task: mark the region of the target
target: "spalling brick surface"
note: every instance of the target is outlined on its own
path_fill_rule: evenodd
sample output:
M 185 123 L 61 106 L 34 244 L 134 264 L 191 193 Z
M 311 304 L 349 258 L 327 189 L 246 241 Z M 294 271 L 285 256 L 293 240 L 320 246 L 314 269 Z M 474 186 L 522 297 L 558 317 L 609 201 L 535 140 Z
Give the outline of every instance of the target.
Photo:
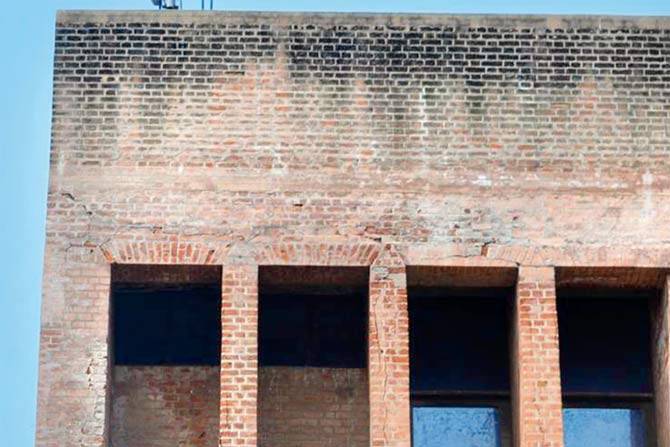
M 41 446 L 100 446 L 109 435 L 105 415 L 107 402 L 109 262 L 235 265 L 224 277 L 224 365 L 240 364 L 241 370 L 222 369 L 221 443 L 256 445 L 255 265 L 329 259 L 333 265 L 371 265 L 384 243 L 397 245 L 401 256 L 427 266 L 439 262 L 491 262 L 506 268 L 518 264 L 582 266 L 643 265 L 667 267 L 670 236 L 670 168 L 670 20 L 663 18 L 351 15 L 212 13 L 208 14 L 69 12 L 58 14 L 55 47 L 53 126 L 45 265 L 37 444 Z M 385 276 L 387 267 L 404 271 L 404 267 L 378 265 L 370 279 L 380 292 L 377 298 L 402 314 L 402 284 Z M 404 424 L 406 405 L 402 372 L 395 389 L 402 398 L 386 407 L 371 401 L 371 413 L 381 410 Z M 373 420 L 370 437 L 376 445 L 409 442 L 408 427 L 400 428 L 398 438 L 388 441 Z M 375 368 L 403 368 L 407 358 L 387 355 Z M 371 382 L 371 394 L 386 392 Z
M 390 247 L 386 247 L 370 269 L 368 341 L 368 358 L 370 401 L 370 447 L 410 447 L 409 355 L 409 319 L 407 299 L 406 269 L 398 253 Z

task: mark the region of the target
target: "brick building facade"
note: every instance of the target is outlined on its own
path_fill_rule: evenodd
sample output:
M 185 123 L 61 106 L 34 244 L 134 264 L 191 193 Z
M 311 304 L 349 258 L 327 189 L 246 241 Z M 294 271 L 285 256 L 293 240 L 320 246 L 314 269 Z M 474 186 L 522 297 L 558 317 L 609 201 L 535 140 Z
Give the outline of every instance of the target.
M 600 406 L 614 394 L 617 408 L 634 404 L 646 411 L 646 445 L 670 447 L 669 297 L 670 283 L 670 18 L 137 12 L 62 12 L 57 17 L 51 162 L 42 311 L 37 447 L 114 446 L 408 447 L 418 443 L 413 409 L 438 396 L 437 407 L 462 407 L 487 399 L 498 402 L 502 445 L 557 447 L 567 445 L 567 406 Z M 468 373 L 445 385 L 443 364 L 426 371 L 426 393 L 414 357 L 421 344 L 433 342 L 417 332 L 422 303 L 451 295 L 506 300 L 509 313 L 497 312 L 509 351 L 500 358 L 506 369 L 490 373 L 500 389 Z M 603 307 L 622 299 L 648 303 L 649 333 L 628 351 L 617 343 L 612 355 L 639 366 L 641 386 L 635 388 L 636 371 L 612 375 L 611 391 L 597 375 L 601 364 L 573 368 L 571 328 L 597 331 L 640 332 L 624 319 L 605 321 L 597 310 L 582 327 L 570 312 L 572 295 L 602 299 Z M 208 352 L 181 358 L 161 341 L 152 349 L 152 318 L 124 327 L 135 316 L 123 306 L 187 291 L 197 294 L 217 293 L 216 365 Z M 365 303 L 365 349 L 363 359 L 337 351 L 358 336 L 327 325 L 344 317 L 322 303 L 358 303 Z M 294 318 L 277 297 L 283 297 L 313 322 L 308 335 L 289 340 L 286 357 L 271 357 L 284 332 L 272 332 L 282 318 Z M 169 321 L 190 337 L 209 337 L 181 321 Z M 478 314 L 462 312 L 482 335 L 498 323 L 477 325 Z M 428 349 L 438 354 L 460 343 L 453 337 Z M 154 358 L 141 360 L 143 345 Z M 290 296 L 328 297 L 299 301 Z M 292 351 L 298 339 L 305 350 Z

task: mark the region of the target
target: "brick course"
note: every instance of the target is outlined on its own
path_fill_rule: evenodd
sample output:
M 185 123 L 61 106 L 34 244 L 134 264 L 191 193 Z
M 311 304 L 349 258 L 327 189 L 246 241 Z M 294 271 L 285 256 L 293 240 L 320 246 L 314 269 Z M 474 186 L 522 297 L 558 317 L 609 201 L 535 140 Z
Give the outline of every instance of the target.
M 219 403 L 218 395 L 219 383 L 218 368 L 213 367 L 183 366 L 177 367 L 115 366 L 112 377 L 110 445 L 116 447 L 160 447 L 170 445 L 177 445 L 187 447 L 212 447 L 218 445 Z
M 259 399 L 258 403 L 259 445 L 270 447 L 367 447 L 369 443 L 369 414 L 367 374 L 365 369 L 322 368 L 261 367 L 259 371 Z
M 520 321 L 553 322 L 549 271 L 556 268 L 670 267 L 670 171 L 668 164 L 670 133 L 670 20 L 666 18 L 226 13 L 61 12 L 56 19 L 53 124 L 44 275 L 37 446 L 103 445 L 109 437 L 108 334 L 110 263 L 223 265 L 220 445 L 257 445 L 256 305 L 258 265 L 370 266 L 371 311 L 377 303 L 381 324 L 370 346 L 370 438 L 372 445 L 409 445 L 409 414 L 404 350 L 406 322 L 404 266 L 519 268 L 520 275 L 541 272 L 543 278 L 519 282 L 520 301 L 526 292 L 551 310 L 537 314 L 520 309 Z M 560 446 L 560 391 L 552 326 L 545 325 L 547 350 L 522 352 L 534 340 L 520 332 L 520 415 L 518 446 Z M 522 368 L 536 359 L 546 377 L 525 376 Z M 377 373 L 397 373 L 390 382 L 380 382 Z

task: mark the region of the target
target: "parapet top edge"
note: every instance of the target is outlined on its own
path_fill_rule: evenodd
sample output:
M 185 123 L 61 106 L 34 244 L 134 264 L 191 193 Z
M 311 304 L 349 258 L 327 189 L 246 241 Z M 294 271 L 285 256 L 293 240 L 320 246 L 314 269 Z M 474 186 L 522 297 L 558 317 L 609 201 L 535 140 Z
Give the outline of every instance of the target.
M 151 11 L 142 10 L 132 11 L 58 10 L 56 22 L 58 26 L 89 24 L 136 23 L 191 24 L 276 24 L 280 25 L 297 24 L 306 24 L 327 26 L 346 25 L 434 26 L 452 26 L 458 28 L 474 28 L 481 27 L 504 28 L 563 29 L 670 29 L 670 16 L 625 16 L 603 15 L 514 15 L 496 14 L 370 13 L 314 12 L 257 12 L 235 11 Z

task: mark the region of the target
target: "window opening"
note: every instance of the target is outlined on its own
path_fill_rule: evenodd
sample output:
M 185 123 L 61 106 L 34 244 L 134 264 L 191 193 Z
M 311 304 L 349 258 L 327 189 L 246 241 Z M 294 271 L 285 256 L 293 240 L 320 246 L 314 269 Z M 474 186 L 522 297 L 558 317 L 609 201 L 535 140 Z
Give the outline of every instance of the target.
M 559 289 L 557 304 L 560 340 L 562 389 L 563 395 L 564 435 L 566 446 L 650 447 L 654 445 L 653 428 L 653 390 L 651 374 L 651 303 L 659 294 L 654 290 L 620 289 L 568 289 Z

